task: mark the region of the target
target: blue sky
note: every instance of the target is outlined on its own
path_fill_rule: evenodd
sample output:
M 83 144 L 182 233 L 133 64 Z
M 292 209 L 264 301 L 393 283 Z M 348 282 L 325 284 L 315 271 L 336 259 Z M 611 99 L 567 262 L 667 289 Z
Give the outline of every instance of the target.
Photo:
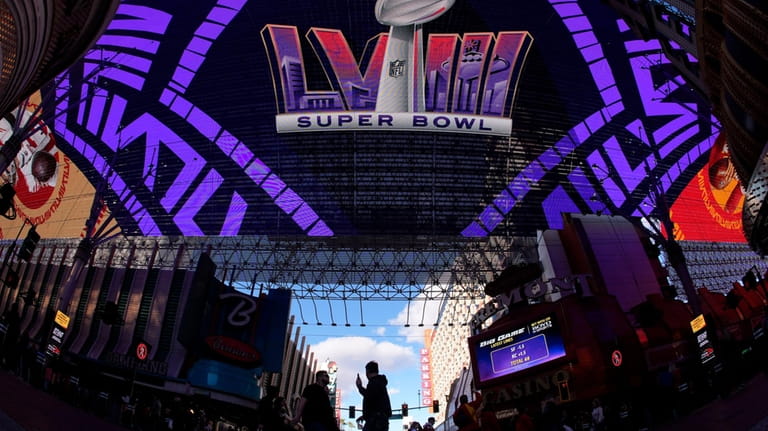
M 340 301 L 326 302 L 303 300 L 293 300 L 292 311 L 298 324 L 305 320 L 310 324 L 301 326 L 301 335 L 305 336 L 320 365 L 327 360 L 335 361 L 338 365 L 338 386 L 342 391 L 342 406 L 355 405 L 359 415 L 363 402 L 354 384 L 358 372 L 365 383 L 364 365 L 371 360 L 379 362 L 381 373 L 387 376 L 392 409 L 399 409 L 402 403 L 408 403 L 410 416 L 422 424 L 430 415 L 428 409 L 413 410 L 419 405 L 419 391 L 421 387 L 420 358 L 420 349 L 424 347 L 424 329 L 432 328 L 437 315 L 438 301 L 413 301 L 409 310 L 405 301 L 365 301 L 362 306 L 362 320 L 360 304 L 347 304 L 347 320 L 345 320 L 344 304 Z M 391 420 L 390 431 L 401 430 L 402 421 Z M 342 412 L 343 419 L 348 417 L 346 410 Z M 424 327 L 418 326 L 423 316 Z M 351 326 L 344 326 L 348 320 Z M 405 327 L 406 322 L 410 323 L 410 327 Z M 319 320 L 323 325 L 316 325 Z M 366 324 L 360 327 L 361 321 Z M 337 325 L 332 327 L 334 320 Z M 304 319 L 300 317 L 303 312 Z

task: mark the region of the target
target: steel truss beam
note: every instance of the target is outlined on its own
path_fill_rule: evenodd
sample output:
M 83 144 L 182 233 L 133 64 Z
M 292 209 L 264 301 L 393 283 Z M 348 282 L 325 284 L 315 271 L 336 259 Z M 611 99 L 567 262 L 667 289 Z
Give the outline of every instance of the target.
M 110 265 L 114 267 L 195 269 L 201 252 L 208 252 L 217 264 L 217 278 L 243 291 L 255 294 L 270 288 L 288 288 L 293 290 L 295 298 L 331 301 L 406 301 L 459 299 L 479 299 L 484 297 L 483 287 L 509 265 L 523 261 L 537 260 L 535 238 L 494 237 L 477 239 L 424 237 L 400 238 L 367 237 L 327 238 L 239 236 L 235 237 L 131 237 L 115 240 L 95 251 L 92 265 L 107 266 L 111 248 L 116 249 Z M 77 239 L 50 239 L 41 241 L 41 249 L 71 254 L 77 247 Z M 73 258 L 67 255 L 69 264 Z

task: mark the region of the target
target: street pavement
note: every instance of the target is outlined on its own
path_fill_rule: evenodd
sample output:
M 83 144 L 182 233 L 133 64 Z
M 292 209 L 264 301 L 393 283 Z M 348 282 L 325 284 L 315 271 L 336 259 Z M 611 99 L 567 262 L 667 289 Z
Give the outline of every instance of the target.
M 0 431 L 67 431 L 84 430 L 125 431 L 126 428 L 104 420 L 81 408 L 72 405 L 52 395 L 33 387 L 7 371 L 0 372 Z M 768 375 L 759 374 L 725 398 L 715 400 L 672 422 L 653 428 L 653 431 L 684 431 L 688 430 L 707 431 L 768 431 Z
M 768 378 L 767 374 L 760 373 L 748 381 L 742 386 L 725 398 L 717 399 L 670 423 L 665 424 L 654 429 L 660 431 L 696 430 L 729 431 L 768 431 Z
M 125 431 L 125 428 L 106 421 L 78 407 L 69 404 L 52 395 L 33 387 L 16 376 L 5 370 L 0 370 L 0 431 L 79 431 L 83 430 L 116 431 Z

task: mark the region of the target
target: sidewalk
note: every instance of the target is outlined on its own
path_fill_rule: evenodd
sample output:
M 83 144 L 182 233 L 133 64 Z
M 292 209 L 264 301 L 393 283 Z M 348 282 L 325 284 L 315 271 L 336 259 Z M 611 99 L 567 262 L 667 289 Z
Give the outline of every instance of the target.
M 760 373 L 747 382 L 744 387 L 723 399 L 718 399 L 673 422 L 654 428 L 659 431 L 700 430 L 725 431 L 768 431 L 768 377 L 764 374 Z
M 78 431 L 82 430 L 123 431 L 127 429 L 97 417 L 82 409 L 69 404 L 56 397 L 31 386 L 12 374 L 4 370 L 0 370 L 0 427 L 0 431 Z M 705 431 L 768 431 L 768 376 L 759 374 L 746 383 L 743 388 L 723 399 L 716 400 L 673 422 L 653 428 L 653 431 L 684 431 L 688 430 Z
M 0 431 L 69 431 L 92 430 L 115 431 L 124 431 L 127 429 L 101 419 L 80 408 L 71 405 L 45 392 L 31 386 L 6 370 L 0 370 L 0 415 Z

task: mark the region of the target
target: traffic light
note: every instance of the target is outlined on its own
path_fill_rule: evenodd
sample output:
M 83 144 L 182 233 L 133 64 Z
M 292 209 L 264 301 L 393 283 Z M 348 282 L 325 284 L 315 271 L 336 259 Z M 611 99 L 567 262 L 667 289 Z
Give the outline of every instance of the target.
M 19 276 L 17 272 L 15 270 L 8 268 L 5 279 L 5 284 L 9 289 L 13 289 L 17 287 L 19 283 Z
M 408 405 L 407 403 L 403 403 L 401 406 L 401 408 L 402 416 L 404 417 L 408 416 Z
M 436 399 L 432 401 L 432 409 L 433 413 L 439 413 L 439 400 Z
M 351 419 L 353 419 L 356 417 L 355 410 L 355 406 L 349 406 L 349 416 L 347 416 Z
M 34 224 L 30 229 L 20 248 L 18 256 L 20 260 L 29 261 L 40 239 L 40 235 L 36 231 L 36 227 Z

